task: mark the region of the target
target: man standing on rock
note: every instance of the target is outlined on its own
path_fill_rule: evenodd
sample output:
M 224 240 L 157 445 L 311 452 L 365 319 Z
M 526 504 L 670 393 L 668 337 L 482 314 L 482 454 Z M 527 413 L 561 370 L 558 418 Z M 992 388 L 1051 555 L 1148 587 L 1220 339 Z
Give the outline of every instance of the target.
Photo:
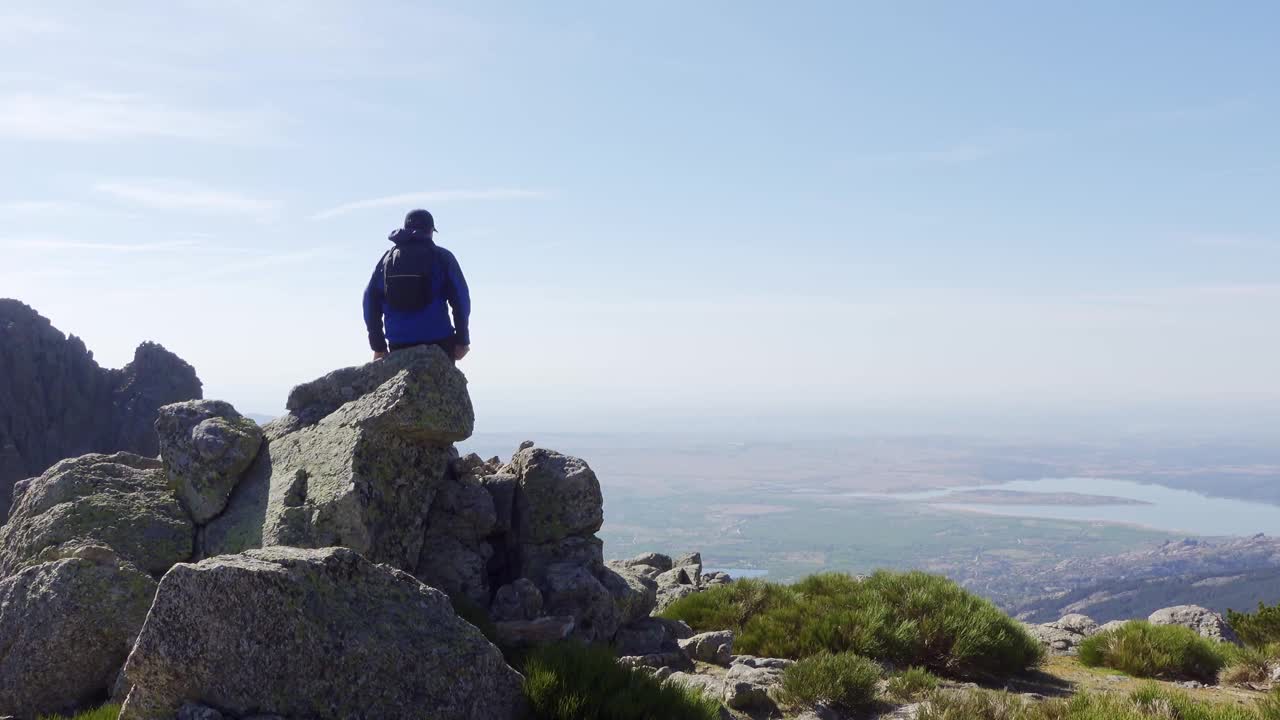
M 403 229 L 396 230 L 388 237 L 396 246 L 386 252 L 375 269 L 363 296 L 363 313 L 375 361 L 385 357 L 388 352 L 421 345 L 440 346 L 452 360 L 461 360 L 469 351 L 469 324 L 470 305 L 469 290 L 459 265 L 452 253 L 434 243 L 435 226 L 433 216 L 425 209 L 412 210 L 406 217 Z M 448 309 L 452 308 L 452 324 Z

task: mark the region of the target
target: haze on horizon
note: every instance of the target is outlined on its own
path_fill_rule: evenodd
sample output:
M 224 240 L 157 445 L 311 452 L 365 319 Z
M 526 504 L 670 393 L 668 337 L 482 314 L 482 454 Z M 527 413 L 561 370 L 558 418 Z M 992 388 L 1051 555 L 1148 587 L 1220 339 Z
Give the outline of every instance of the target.
M 290 385 L 368 358 L 358 300 L 389 233 L 414 206 L 429 207 L 473 287 L 473 354 L 464 361 L 483 430 L 758 430 L 1011 431 L 1035 428 L 1273 434 L 1280 408 L 1280 212 L 1280 85 L 1276 3 L 964 3 L 555 3 L 182 2 L 6 2 L 0 15 L 0 232 L 0 295 L 26 301 L 115 367 L 145 338 L 160 342 L 196 366 L 208 395 L 250 412 L 278 413 Z

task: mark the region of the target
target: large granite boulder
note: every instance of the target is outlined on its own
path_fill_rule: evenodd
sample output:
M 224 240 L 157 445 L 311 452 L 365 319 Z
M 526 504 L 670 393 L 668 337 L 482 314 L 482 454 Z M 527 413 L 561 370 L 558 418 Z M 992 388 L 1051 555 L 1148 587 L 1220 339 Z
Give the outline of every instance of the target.
M 530 544 L 553 542 L 574 535 L 589 535 L 599 530 L 603 521 L 603 499 L 598 479 L 587 463 L 581 459 L 540 448 L 528 448 L 515 454 L 509 466 L 510 472 L 518 478 L 520 490 L 516 500 L 516 513 L 523 543 Z
M 1240 639 L 1221 615 L 1207 608 L 1194 605 L 1182 605 L 1157 610 L 1149 616 L 1148 621 L 1156 625 L 1180 625 L 1194 630 L 1203 637 L 1216 641 L 1240 644 Z
M 175 566 L 165 577 L 124 671 L 133 686 L 121 715 L 122 720 L 171 719 L 187 701 L 198 702 L 241 717 L 262 713 L 315 720 L 430 717 L 436 720 L 504 720 L 517 718 L 522 710 L 521 676 L 505 664 L 502 655 L 476 629 L 453 613 L 448 597 L 400 571 L 372 563 L 345 547 L 308 550 L 276 547 Z
M 474 413 L 466 387 L 466 378 L 439 347 L 424 345 L 395 352 L 383 360 L 337 370 L 316 380 L 294 387 L 286 402 L 288 414 L 268 425 L 268 437 L 281 435 L 316 424 L 353 400 L 376 396 L 378 401 L 365 404 L 364 408 L 370 416 L 376 415 L 378 424 L 394 433 L 441 444 L 460 441 L 470 436 L 474 428 Z
M 168 405 L 160 409 L 154 428 L 159 437 L 160 452 L 168 477 L 180 500 L 196 522 L 203 524 L 222 512 L 232 491 L 255 458 L 262 443 L 262 430 L 254 421 L 242 416 L 228 403 L 211 400 L 199 400 Z
M 42 552 L 65 545 L 88 544 L 104 545 L 148 573 L 159 576 L 176 563 L 191 559 L 196 527 L 171 490 L 160 461 L 127 453 L 108 455 L 92 454 L 59 462 L 39 477 L 19 483 L 9 522 L 0 528 L 0 578 L 8 575 L 28 564 L 40 561 Z
M 40 715 L 72 710 L 103 697 L 110 690 L 145 619 L 156 588 L 155 580 L 102 547 L 80 546 L 65 557 L 30 566 L 0 581 L 0 716 L 9 715 L 28 720 Z
M 451 480 L 447 474 L 454 452 L 450 444 L 470 435 L 474 421 L 465 378 L 438 347 L 421 347 L 392 353 L 387 359 L 355 368 L 346 368 L 294 389 L 288 403 L 290 414 L 266 426 L 267 439 L 250 469 L 232 494 L 226 510 L 203 529 L 200 553 L 205 557 L 265 546 L 350 547 L 371 559 L 411 572 L 417 569 L 428 528 L 428 516 L 435 498 Z
M 152 428 L 160 405 L 201 397 L 201 385 L 192 367 L 157 344 L 144 343 L 137 348 L 132 362 L 121 370 L 101 368 L 80 338 L 65 335 L 32 308 L 16 300 L 0 299 L 0 386 L 0 523 L 8 515 L 11 487 L 17 481 L 39 475 L 60 460 L 93 452 L 129 451 L 153 457 L 158 451 L 156 436 Z

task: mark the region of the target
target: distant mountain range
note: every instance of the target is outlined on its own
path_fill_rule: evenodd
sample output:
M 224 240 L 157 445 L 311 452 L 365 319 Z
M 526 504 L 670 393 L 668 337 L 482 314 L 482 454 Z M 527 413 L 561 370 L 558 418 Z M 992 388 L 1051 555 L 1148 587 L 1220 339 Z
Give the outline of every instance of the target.
M 1224 613 L 1227 609 L 1252 610 L 1260 600 L 1273 604 L 1280 600 L 1280 540 L 1261 535 L 1216 541 L 1187 539 L 1118 555 L 1093 559 L 1075 558 L 1045 569 L 1024 580 L 1027 586 L 1042 585 L 1048 592 L 1019 599 L 1005 596 L 1002 603 L 1011 614 L 1030 622 L 1050 622 L 1070 613 L 1083 613 L 1100 622 L 1144 616 L 1155 609 L 1172 605 L 1195 604 Z

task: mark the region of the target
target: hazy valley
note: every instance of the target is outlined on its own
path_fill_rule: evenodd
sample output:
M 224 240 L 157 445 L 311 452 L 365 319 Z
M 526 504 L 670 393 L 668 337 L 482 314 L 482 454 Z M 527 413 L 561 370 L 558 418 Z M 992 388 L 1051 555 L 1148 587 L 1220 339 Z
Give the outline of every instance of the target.
M 879 568 L 922 568 L 945 574 L 1029 620 L 1048 621 L 1070 612 L 1083 612 L 1102 621 L 1146 613 L 1175 599 L 1219 609 L 1251 607 L 1280 595 L 1280 518 L 1279 451 L 1265 447 L 1226 445 L 1191 448 L 1140 441 L 1127 454 L 1122 444 L 1005 444 L 949 438 L 802 438 L 794 442 L 666 435 L 537 434 L 538 443 L 590 456 L 606 492 L 604 538 L 608 557 L 625 557 L 653 546 L 701 548 L 708 566 L 789 581 L 823 569 L 863 573 Z M 508 453 L 524 437 L 480 432 L 462 447 L 485 456 Z

